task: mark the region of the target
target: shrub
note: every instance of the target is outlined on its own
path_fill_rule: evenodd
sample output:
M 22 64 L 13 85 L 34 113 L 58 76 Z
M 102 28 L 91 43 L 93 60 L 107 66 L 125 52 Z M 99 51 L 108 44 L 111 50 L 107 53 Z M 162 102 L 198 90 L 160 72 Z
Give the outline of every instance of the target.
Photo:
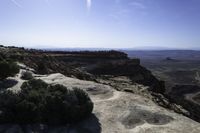
M 61 85 L 49 85 L 41 80 L 32 79 L 24 83 L 21 88 L 21 92 L 17 94 L 13 94 L 12 92 L 7 91 L 0 94 L 0 110 L 2 110 L 2 114 L 0 116 L 0 122 L 3 123 L 7 122 L 8 123 L 18 123 L 22 124 L 33 123 L 43 123 L 53 125 L 61 124 L 74 123 L 79 121 L 90 115 L 93 109 L 93 104 L 87 93 L 80 89 L 69 90 L 65 87 Z
M 0 80 L 1 80 L 5 79 L 10 76 L 15 76 L 18 72 L 19 74 L 19 67 L 15 62 L 9 61 L 0 61 Z
M 39 74 L 47 74 L 48 73 L 48 69 L 45 63 L 41 61 L 38 63 L 37 64 L 37 68 L 36 69 Z
M 3 57 L 2 53 L 0 53 L 0 61 L 3 61 L 4 60 Z
M 24 71 L 23 73 L 22 71 L 21 79 L 25 80 L 29 80 L 34 78 L 33 77 L 32 73 L 28 71 Z

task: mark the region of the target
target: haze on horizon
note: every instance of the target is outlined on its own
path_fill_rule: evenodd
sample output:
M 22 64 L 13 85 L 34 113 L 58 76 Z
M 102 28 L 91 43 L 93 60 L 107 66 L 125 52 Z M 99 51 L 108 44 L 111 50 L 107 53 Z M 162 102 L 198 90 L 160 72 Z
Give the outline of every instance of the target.
M 200 48 L 200 0 L 0 0 L 0 44 L 7 45 L 12 45 L 28 47 L 41 47 L 62 48 L 71 47 L 86 48 L 90 47 L 95 48 L 123 48 L 146 47 L 156 47 L 179 48 Z

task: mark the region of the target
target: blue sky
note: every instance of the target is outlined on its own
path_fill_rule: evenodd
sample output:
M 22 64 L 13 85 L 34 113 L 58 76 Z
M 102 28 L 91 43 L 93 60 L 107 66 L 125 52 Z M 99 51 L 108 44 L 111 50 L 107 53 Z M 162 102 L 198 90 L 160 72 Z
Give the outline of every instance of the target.
M 119 48 L 150 47 L 190 48 L 200 48 L 200 0 L 0 0 L 0 44 L 30 47 L 78 47 Z

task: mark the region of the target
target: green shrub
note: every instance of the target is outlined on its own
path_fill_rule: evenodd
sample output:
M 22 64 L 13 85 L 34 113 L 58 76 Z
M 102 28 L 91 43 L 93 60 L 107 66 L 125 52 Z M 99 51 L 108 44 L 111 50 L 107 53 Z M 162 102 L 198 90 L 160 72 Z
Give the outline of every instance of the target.
M 0 80 L 3 80 L 10 76 L 15 76 L 18 72 L 19 74 L 19 67 L 15 62 L 9 61 L 0 61 Z
M 3 61 L 4 59 L 2 54 L 0 52 L 0 61 Z
M 29 80 L 34 78 L 33 77 L 32 73 L 28 71 L 24 71 L 23 73 L 22 71 L 21 79 L 25 80 Z
M 36 69 L 39 74 L 47 74 L 48 72 L 48 68 L 44 62 L 43 61 L 39 61 L 41 62 L 37 63 L 37 68 Z
M 0 123 L 6 123 L 4 122 L 13 123 L 19 123 L 23 124 L 32 123 L 44 123 L 52 125 L 71 123 L 74 123 L 79 121 L 90 115 L 93 109 L 93 104 L 87 93 L 80 89 L 75 89 L 71 90 L 61 85 L 49 85 L 41 80 L 32 79 L 24 83 L 21 88 L 21 92 L 17 94 L 13 94 L 12 92 L 7 91 L 0 94 L 0 109 L 3 113 L 0 116 Z

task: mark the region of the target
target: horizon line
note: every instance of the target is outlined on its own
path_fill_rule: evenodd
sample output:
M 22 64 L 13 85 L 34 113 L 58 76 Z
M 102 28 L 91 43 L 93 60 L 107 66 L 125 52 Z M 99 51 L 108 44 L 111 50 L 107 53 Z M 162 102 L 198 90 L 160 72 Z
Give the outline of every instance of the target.
M 28 49 L 49 50 L 63 50 L 67 49 L 76 50 L 96 50 L 94 49 L 99 50 L 97 49 L 104 50 L 123 50 L 140 51 L 157 51 L 172 50 L 172 51 L 175 50 L 185 50 L 190 51 L 188 50 L 196 51 L 200 51 L 200 47 L 198 48 L 192 47 L 194 48 L 180 48 L 164 47 L 148 47 L 150 46 L 144 47 L 129 47 L 131 48 L 123 47 L 125 48 L 121 47 L 55 47 L 39 46 L 24 46 L 8 45 L 4 45 L 0 44 L 1 46 L 8 47 L 16 47 L 23 48 L 21 47 Z

